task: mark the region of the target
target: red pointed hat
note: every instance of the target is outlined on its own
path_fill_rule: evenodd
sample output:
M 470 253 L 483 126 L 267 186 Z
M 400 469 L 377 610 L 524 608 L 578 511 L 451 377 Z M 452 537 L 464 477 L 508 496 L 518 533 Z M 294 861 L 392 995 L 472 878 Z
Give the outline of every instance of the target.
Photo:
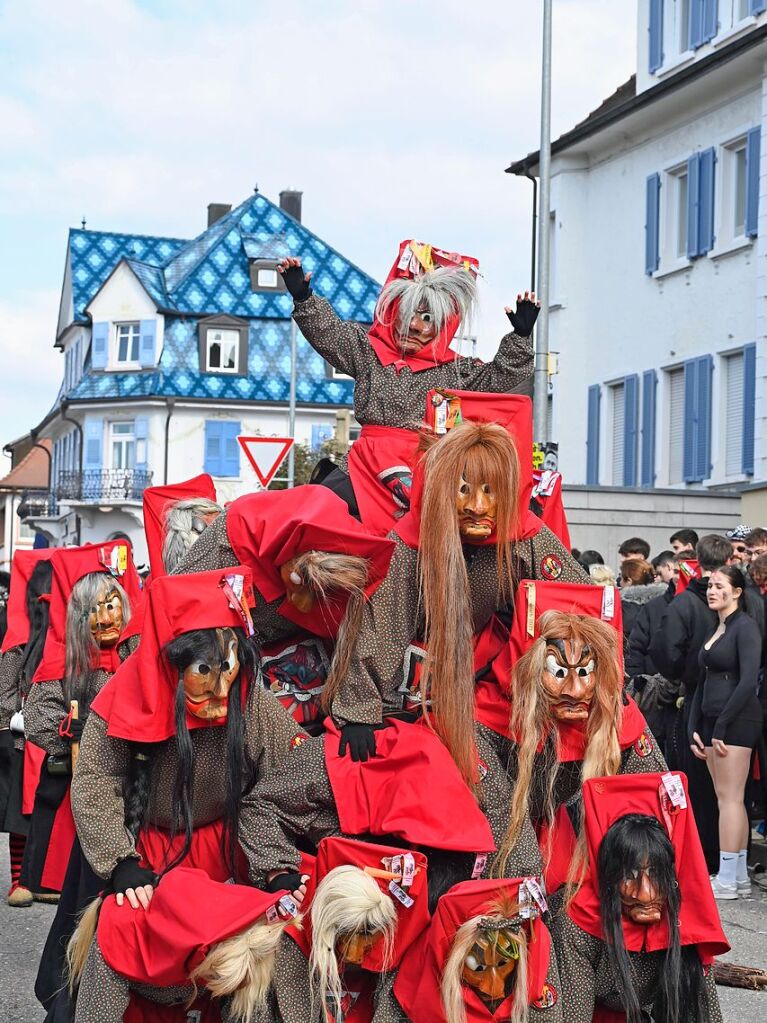
M 280 566 L 305 552 L 318 551 L 360 556 L 368 561 L 368 596 L 374 591 L 386 575 L 394 548 L 394 542 L 375 535 L 349 513 L 346 503 L 326 487 L 307 485 L 288 490 L 259 492 L 238 498 L 226 509 L 226 524 L 228 539 L 240 563 L 251 569 L 255 587 L 268 603 L 285 596 L 285 587 L 280 576 Z M 317 636 L 335 637 L 346 609 L 349 597 L 343 594 L 340 599 L 325 603 L 317 602 L 309 613 L 301 613 L 285 598 L 279 608 L 279 614 Z
M 114 894 L 107 897 L 101 907 L 97 931 L 99 949 L 110 968 L 131 982 L 156 987 L 188 985 L 190 974 L 204 959 L 212 946 L 249 928 L 274 906 L 282 893 L 267 893 L 250 886 L 212 881 L 203 870 L 179 866 L 166 873 L 156 888 L 148 910 L 133 910 L 127 902 L 118 907 Z
M 589 866 L 586 878 L 567 911 L 578 927 L 603 941 L 596 865 L 602 840 L 612 824 L 627 814 L 642 814 L 657 818 L 665 827 L 673 845 L 677 878 L 680 888 L 681 903 L 679 927 L 681 945 L 697 945 L 703 964 L 709 963 L 714 956 L 727 952 L 730 947 L 723 932 L 690 802 L 686 776 L 677 772 L 614 776 L 588 780 L 583 785 L 584 825 L 588 849 Z M 668 947 L 668 927 L 667 919 L 646 927 L 623 918 L 623 930 L 627 951 L 658 951 Z M 672 800 L 668 785 L 664 779 L 672 779 L 672 789 L 681 787 L 683 797 Z
M 49 625 L 42 658 L 33 681 L 38 682 L 64 678 L 66 649 L 65 639 L 67 606 L 75 583 L 90 573 L 102 573 L 115 579 L 126 592 L 132 611 L 140 608 L 143 597 L 140 581 L 134 565 L 130 543 L 124 540 L 116 540 L 100 544 L 88 544 L 78 547 L 56 548 L 52 556 L 53 572 L 50 600 Z M 120 662 L 116 647 L 101 652 L 100 666 L 108 671 L 115 671 Z
M 407 949 L 422 933 L 429 921 L 427 882 L 427 859 L 423 854 L 396 847 L 381 845 L 338 837 L 329 837 L 320 841 L 314 871 L 307 883 L 307 891 L 302 907 L 303 918 L 301 928 L 290 925 L 288 932 L 308 958 L 312 940 L 311 903 L 319 884 L 330 871 L 339 866 L 351 865 L 363 870 L 386 872 L 392 868 L 387 862 L 390 858 L 399 857 L 408 860 L 413 878 L 410 886 L 398 886 L 400 897 L 394 895 L 391 886 L 397 884 L 388 878 L 372 875 L 380 889 L 391 896 L 397 912 L 397 921 L 389 962 L 384 963 L 380 942 L 367 952 L 361 964 L 363 968 L 372 972 L 382 972 L 396 967 Z
M 683 592 L 693 580 L 702 578 L 702 570 L 698 561 L 694 558 L 688 558 L 679 562 L 679 572 L 676 590 L 677 595 Z
M 25 645 L 29 638 L 29 622 L 26 604 L 27 587 L 32 574 L 38 562 L 52 559 L 54 551 L 48 548 L 30 550 L 17 550 L 14 554 L 11 567 L 10 591 L 7 606 L 7 630 L 0 647 L 0 653 Z
M 415 355 L 403 356 L 396 338 L 397 302 L 390 309 L 385 323 L 376 318 L 368 334 L 371 344 L 382 366 L 394 365 L 398 373 L 406 367 L 412 372 L 418 372 L 456 360 L 456 353 L 449 348 L 460 324 L 460 318 L 454 315 L 449 318 L 438 336 Z M 476 277 L 480 265 L 475 258 L 445 251 L 407 238 L 400 243 L 398 255 L 385 281 L 385 285 L 396 279 L 413 280 L 437 268 L 449 268 L 457 270 L 468 270 Z
M 541 522 L 529 509 L 532 487 L 532 402 L 527 396 L 458 391 L 432 391 L 427 396 L 427 423 L 436 429 L 436 411 L 440 406 L 433 404 L 438 399 L 443 403 L 445 396 L 460 399 L 462 421 L 493 422 L 504 427 L 514 440 L 520 463 L 520 491 L 518 499 L 519 535 L 513 536 L 512 540 L 530 539 L 541 530 Z M 415 464 L 409 511 L 395 525 L 395 531 L 408 546 L 415 548 L 419 547 L 420 524 L 424 482 L 422 457 Z M 491 538 L 479 545 L 493 545 L 497 540 Z
M 465 922 L 488 911 L 500 896 L 517 902 L 522 878 L 504 880 L 496 879 L 461 882 L 440 898 L 429 928 L 417 944 L 410 947 L 401 964 L 394 988 L 397 1000 L 412 1023 L 446 1023 L 441 993 L 442 976 L 458 930 Z M 539 916 L 528 922 L 528 1001 L 531 1005 L 546 994 L 546 980 L 550 964 L 551 941 L 548 929 Z M 467 1023 L 490 1023 L 508 1019 L 514 1002 L 515 994 L 510 995 L 493 1014 L 471 987 L 463 985 Z
M 182 634 L 196 630 L 214 628 L 246 628 L 250 621 L 243 606 L 253 606 L 252 578 L 248 568 L 238 567 L 179 576 L 163 576 L 150 585 L 144 615 L 144 626 L 138 650 L 124 661 L 93 702 L 92 707 L 107 723 L 107 732 L 111 737 L 138 742 L 160 742 L 176 734 L 175 702 L 178 679 L 176 670 L 161 653 L 168 644 Z M 188 728 L 213 727 L 210 723 L 187 713 Z
M 426 724 L 395 720 L 376 734 L 377 755 L 363 763 L 338 755 L 340 732 L 329 717 L 325 723 L 325 760 L 342 832 L 351 835 L 392 835 L 407 844 L 457 852 L 484 853 L 494 851 L 495 845 L 489 824 L 443 743 Z
M 152 579 L 166 574 L 163 562 L 162 551 L 165 535 L 165 519 L 168 509 L 178 501 L 196 499 L 205 499 L 217 502 L 217 495 L 213 480 L 209 474 L 201 474 L 191 479 L 175 484 L 147 488 L 143 494 L 143 518 Z

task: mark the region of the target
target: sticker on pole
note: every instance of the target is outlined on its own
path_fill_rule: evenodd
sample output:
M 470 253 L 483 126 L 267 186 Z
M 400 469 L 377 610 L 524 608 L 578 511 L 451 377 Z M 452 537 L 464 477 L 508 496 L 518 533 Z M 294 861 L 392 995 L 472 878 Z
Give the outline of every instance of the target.
M 293 438 L 253 436 L 238 436 L 237 440 L 254 470 L 261 485 L 266 488 L 275 476 L 277 471 L 290 450 L 294 442 Z

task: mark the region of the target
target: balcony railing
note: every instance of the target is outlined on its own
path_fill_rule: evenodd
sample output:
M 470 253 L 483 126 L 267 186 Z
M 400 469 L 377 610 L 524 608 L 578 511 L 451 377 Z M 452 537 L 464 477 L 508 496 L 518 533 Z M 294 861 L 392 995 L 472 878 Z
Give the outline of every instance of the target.
M 55 497 L 61 501 L 76 501 L 100 503 L 126 501 L 141 501 L 145 489 L 151 485 L 152 472 L 147 470 L 133 469 L 113 469 L 109 470 L 60 470 L 54 490 Z
M 27 490 L 22 492 L 20 503 L 16 510 L 19 517 L 23 519 L 30 518 L 55 518 L 58 514 L 58 505 L 54 494 L 47 490 Z

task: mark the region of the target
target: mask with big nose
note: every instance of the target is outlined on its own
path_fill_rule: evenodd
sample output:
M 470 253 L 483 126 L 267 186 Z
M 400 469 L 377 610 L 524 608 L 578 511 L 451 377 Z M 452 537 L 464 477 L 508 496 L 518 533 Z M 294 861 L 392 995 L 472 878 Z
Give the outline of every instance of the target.
M 122 599 L 117 591 L 107 588 L 100 592 L 95 605 L 91 607 L 88 613 L 88 622 L 90 630 L 98 646 L 103 649 L 114 647 L 118 642 L 122 631 L 124 615 Z
M 662 916 L 665 900 L 661 893 L 653 872 L 649 865 L 629 871 L 619 886 L 623 914 L 634 923 L 647 925 L 659 922 Z
M 473 988 L 485 1003 L 499 1003 L 510 995 L 513 989 L 514 977 L 520 954 L 519 943 L 513 930 L 509 928 L 480 927 L 477 938 L 467 953 L 462 970 L 462 979 L 464 983 Z
M 567 639 L 548 639 L 546 643 L 546 650 L 543 685 L 550 702 L 552 715 L 556 720 L 566 722 L 585 721 L 588 716 L 596 685 L 596 662 L 589 646 Z
M 460 532 L 462 541 L 469 544 L 476 543 L 489 539 L 495 533 L 497 520 L 497 501 L 495 493 L 488 482 L 471 482 L 462 475 L 456 500 L 456 508 Z
M 226 717 L 228 709 L 228 694 L 240 671 L 239 650 L 238 640 L 233 630 L 218 628 L 215 632 L 217 649 L 214 657 L 210 658 L 211 663 L 205 660 L 195 660 L 183 670 L 183 682 L 188 712 L 197 718 L 210 721 Z

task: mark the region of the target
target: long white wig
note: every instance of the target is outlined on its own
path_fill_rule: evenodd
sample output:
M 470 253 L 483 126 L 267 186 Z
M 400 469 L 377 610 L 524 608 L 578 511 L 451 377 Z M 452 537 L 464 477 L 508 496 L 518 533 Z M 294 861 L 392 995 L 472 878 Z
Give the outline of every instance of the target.
M 168 510 L 165 516 L 165 531 L 162 552 L 163 563 L 167 573 L 171 574 L 181 561 L 186 553 L 196 541 L 207 526 L 204 516 L 217 515 L 223 511 L 222 507 L 211 500 L 202 498 L 195 498 L 176 502 Z
M 425 309 L 430 313 L 438 335 L 450 317 L 458 316 L 464 327 L 468 329 L 477 298 L 477 285 L 474 275 L 465 269 L 439 268 L 427 272 L 414 279 L 394 279 L 384 286 L 376 303 L 375 318 L 389 326 L 397 302 L 395 331 L 399 337 L 406 337 L 411 322 L 415 314 Z
M 343 994 L 336 951 L 338 940 L 357 934 L 381 933 L 384 944 L 383 962 L 390 962 L 397 919 L 396 909 L 391 897 L 382 891 L 374 879 L 359 868 L 351 865 L 342 865 L 331 870 L 322 880 L 318 886 L 311 905 L 312 941 L 310 968 L 313 1014 L 316 1004 L 340 1006 Z

